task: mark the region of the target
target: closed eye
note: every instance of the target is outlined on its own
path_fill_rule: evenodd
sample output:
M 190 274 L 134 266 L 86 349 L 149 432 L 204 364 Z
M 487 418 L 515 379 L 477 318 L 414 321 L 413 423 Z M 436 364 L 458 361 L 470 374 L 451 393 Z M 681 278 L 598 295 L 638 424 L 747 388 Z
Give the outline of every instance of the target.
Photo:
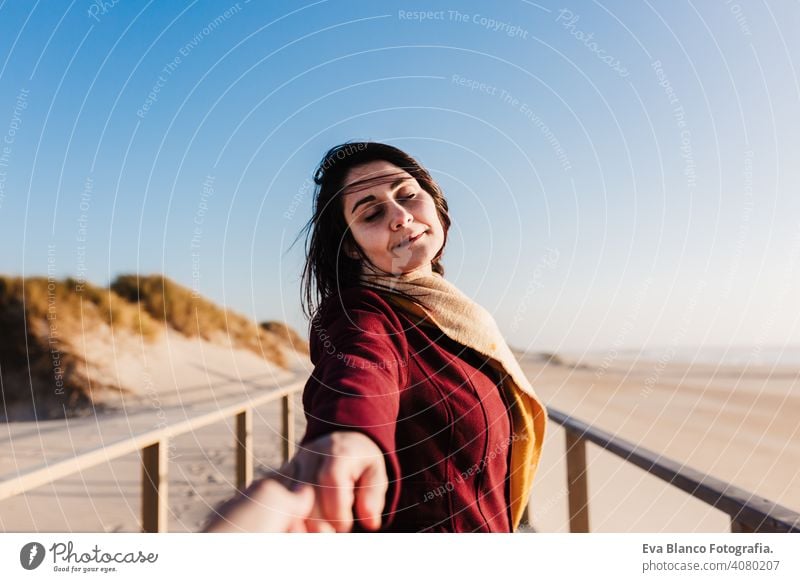
M 382 215 L 383 211 L 382 207 L 379 206 L 376 212 L 364 217 L 364 222 L 372 222 L 381 215 Z M 412 192 L 412 193 L 407 194 L 400 197 L 401 200 L 409 200 L 415 197 L 416 193 Z

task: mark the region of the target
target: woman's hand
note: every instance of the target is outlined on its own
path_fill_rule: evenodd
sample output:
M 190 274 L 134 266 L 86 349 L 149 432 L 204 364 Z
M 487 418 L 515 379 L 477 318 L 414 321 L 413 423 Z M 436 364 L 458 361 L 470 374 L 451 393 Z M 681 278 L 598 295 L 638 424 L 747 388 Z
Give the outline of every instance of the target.
M 308 485 L 302 485 L 295 491 L 291 491 L 273 478 L 268 477 L 254 482 L 241 494 L 225 503 L 217 512 L 216 516 L 203 531 L 210 533 L 263 532 L 306 532 L 305 523 L 314 506 L 314 489 Z
M 382 512 L 388 487 L 388 479 L 383 454 L 374 441 L 362 433 L 351 431 L 336 431 L 309 443 L 299 451 L 287 466 L 284 476 L 297 483 L 312 483 L 315 487 L 315 499 L 313 511 L 305 524 L 309 532 L 347 532 L 352 529 L 355 517 L 365 529 L 374 530 L 380 529 Z

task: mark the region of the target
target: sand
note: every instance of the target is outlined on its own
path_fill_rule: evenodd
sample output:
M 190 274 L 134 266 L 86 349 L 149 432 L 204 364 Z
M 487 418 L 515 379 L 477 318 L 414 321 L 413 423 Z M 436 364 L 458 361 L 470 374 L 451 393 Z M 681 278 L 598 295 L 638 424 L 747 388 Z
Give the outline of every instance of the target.
M 520 357 L 525 371 L 547 405 L 800 512 L 800 378 L 796 369 L 722 367 L 639 361 L 569 361 L 560 365 L 547 365 L 533 357 Z M 126 395 L 115 412 L 80 419 L 9 423 L 0 428 L 0 478 L 154 426 L 165 419 L 170 422 L 307 377 L 311 368 L 306 356 L 295 356 L 291 370 L 281 370 L 250 353 L 173 335 L 119 361 L 119 370 L 143 386 L 138 396 Z M 0 528 L 4 531 L 139 531 L 140 468 L 137 456 L 133 454 L 0 502 Z M 591 531 L 612 532 L 729 532 L 728 517 L 595 446 L 588 445 Z M 228 421 L 174 439 L 169 449 L 169 531 L 198 531 L 212 508 L 234 493 L 233 428 Z M 563 430 L 551 423 L 533 496 L 534 524 L 538 532 L 568 531 Z M 253 420 L 257 475 L 280 463 L 280 408 L 278 402 L 257 409 Z M 297 399 L 296 433 L 299 439 L 305 428 Z
M 572 360 L 561 366 L 545 365 L 532 358 L 522 358 L 523 368 L 547 405 L 691 467 L 798 511 L 800 507 L 800 370 L 788 368 L 725 366 L 672 362 L 644 361 Z M 590 530 L 600 532 L 722 532 L 731 530 L 728 516 L 590 443 L 587 447 L 590 520 Z M 564 429 L 551 422 L 533 496 L 534 524 L 539 531 L 559 532 L 568 530 Z

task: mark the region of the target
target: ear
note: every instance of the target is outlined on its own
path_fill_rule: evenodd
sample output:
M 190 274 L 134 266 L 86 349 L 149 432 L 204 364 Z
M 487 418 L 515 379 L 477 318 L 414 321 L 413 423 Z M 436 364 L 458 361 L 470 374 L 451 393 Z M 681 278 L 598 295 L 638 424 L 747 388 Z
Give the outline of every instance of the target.
M 344 252 L 349 259 L 357 260 L 361 258 L 353 243 L 349 239 L 344 242 L 343 248 Z

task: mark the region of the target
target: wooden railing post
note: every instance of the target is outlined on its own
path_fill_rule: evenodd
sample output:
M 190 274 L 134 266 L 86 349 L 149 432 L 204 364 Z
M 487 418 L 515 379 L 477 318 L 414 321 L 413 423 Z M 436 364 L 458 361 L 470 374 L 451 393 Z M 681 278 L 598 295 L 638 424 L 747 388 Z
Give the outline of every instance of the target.
M 283 461 L 286 462 L 290 459 L 294 453 L 295 432 L 294 427 L 294 404 L 292 398 L 292 394 L 286 394 L 281 398 L 282 406 L 282 435 Z
M 577 533 L 589 533 L 588 486 L 586 463 L 586 441 L 567 428 L 566 432 L 566 452 L 568 497 L 570 532 Z
M 253 479 L 252 416 L 252 409 L 248 408 L 236 415 L 236 441 L 235 445 L 236 455 L 236 481 L 237 487 L 241 492 L 248 487 Z
M 141 452 L 142 464 L 142 531 L 149 533 L 167 532 L 168 487 L 168 474 L 167 439 L 163 438 L 153 444 L 143 448 Z

